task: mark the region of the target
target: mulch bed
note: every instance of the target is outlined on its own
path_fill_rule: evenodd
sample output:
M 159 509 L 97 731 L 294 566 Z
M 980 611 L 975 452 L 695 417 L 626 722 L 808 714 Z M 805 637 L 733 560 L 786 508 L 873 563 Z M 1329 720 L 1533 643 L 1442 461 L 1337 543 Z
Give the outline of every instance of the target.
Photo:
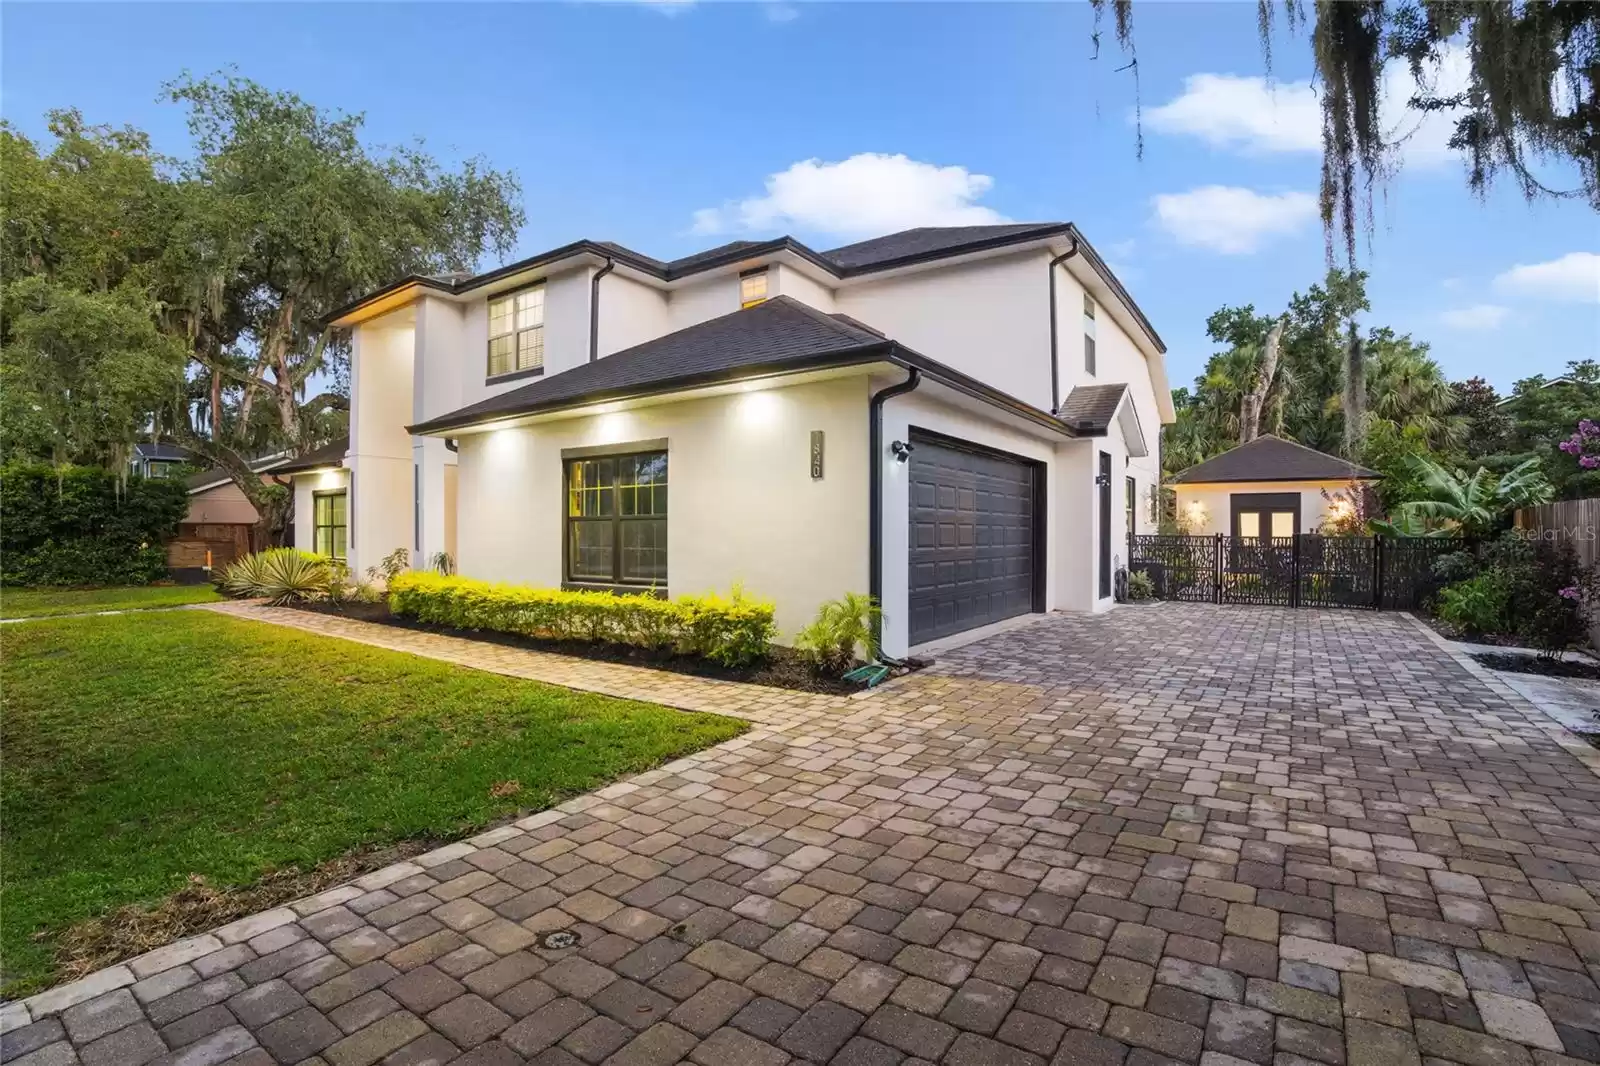
M 1600 681 L 1600 664 L 1589 662 L 1559 659 L 1551 659 L 1512 654 L 1474 653 L 1471 657 L 1481 665 L 1495 670 L 1561 678 Z
M 358 603 L 339 605 L 324 603 L 293 604 L 296 609 L 529 650 L 642 667 L 718 680 L 740 682 L 821 694 L 848 695 L 864 690 L 865 685 L 818 673 L 807 660 L 792 649 L 776 646 L 764 662 L 741 668 L 724 667 L 700 658 L 624 645 L 542 639 L 490 631 L 461 629 L 423 623 L 392 614 L 386 602 L 372 604 Z M 897 676 L 921 665 L 912 660 Z

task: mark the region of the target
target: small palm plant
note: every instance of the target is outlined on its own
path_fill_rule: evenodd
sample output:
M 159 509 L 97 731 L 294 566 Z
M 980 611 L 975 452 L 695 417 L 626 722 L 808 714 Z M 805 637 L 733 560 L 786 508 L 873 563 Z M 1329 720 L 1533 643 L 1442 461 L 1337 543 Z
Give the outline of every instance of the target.
M 1422 456 L 1413 456 L 1412 465 L 1427 496 L 1395 507 L 1392 522 L 1373 522 L 1373 531 L 1390 536 L 1479 536 L 1493 531 L 1509 511 L 1550 501 L 1555 492 L 1536 458 L 1526 460 L 1497 478 L 1481 465 L 1475 473 L 1449 469 Z
M 883 617 L 882 609 L 871 596 L 859 593 L 846 593 L 841 599 L 824 603 L 820 608 L 816 619 L 798 634 L 795 645 L 823 670 L 842 675 L 854 666 L 859 648 L 867 659 L 876 658 L 879 652 L 877 637 Z

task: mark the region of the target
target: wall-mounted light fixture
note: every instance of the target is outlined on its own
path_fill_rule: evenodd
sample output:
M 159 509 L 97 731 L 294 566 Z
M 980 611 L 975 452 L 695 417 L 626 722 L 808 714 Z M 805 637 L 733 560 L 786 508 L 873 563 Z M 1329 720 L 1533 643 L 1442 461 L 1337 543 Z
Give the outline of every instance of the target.
M 906 463 L 914 449 L 914 445 L 910 443 L 896 440 L 891 443 L 891 450 L 896 459 L 899 463 Z
M 1111 485 L 1111 475 L 1106 473 L 1096 474 L 1094 480 L 1094 484 L 1098 487 L 1103 487 Z

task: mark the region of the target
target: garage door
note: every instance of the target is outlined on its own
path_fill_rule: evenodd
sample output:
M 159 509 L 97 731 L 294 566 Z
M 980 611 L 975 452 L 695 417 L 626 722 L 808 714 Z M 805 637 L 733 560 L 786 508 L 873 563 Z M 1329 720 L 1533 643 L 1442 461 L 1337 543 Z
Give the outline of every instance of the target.
M 949 441 L 914 435 L 910 463 L 909 642 L 914 645 L 1029 612 L 1034 609 L 1036 488 L 1034 465 L 1015 458 Z

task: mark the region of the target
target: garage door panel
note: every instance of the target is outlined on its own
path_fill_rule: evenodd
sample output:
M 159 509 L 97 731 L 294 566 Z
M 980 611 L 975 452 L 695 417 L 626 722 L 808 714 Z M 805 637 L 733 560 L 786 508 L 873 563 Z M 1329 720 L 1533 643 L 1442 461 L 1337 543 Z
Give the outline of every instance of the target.
M 911 644 L 919 643 L 1031 611 L 1033 606 L 1035 489 L 1032 465 L 1019 460 L 919 439 L 910 461 L 911 538 L 909 623 Z

